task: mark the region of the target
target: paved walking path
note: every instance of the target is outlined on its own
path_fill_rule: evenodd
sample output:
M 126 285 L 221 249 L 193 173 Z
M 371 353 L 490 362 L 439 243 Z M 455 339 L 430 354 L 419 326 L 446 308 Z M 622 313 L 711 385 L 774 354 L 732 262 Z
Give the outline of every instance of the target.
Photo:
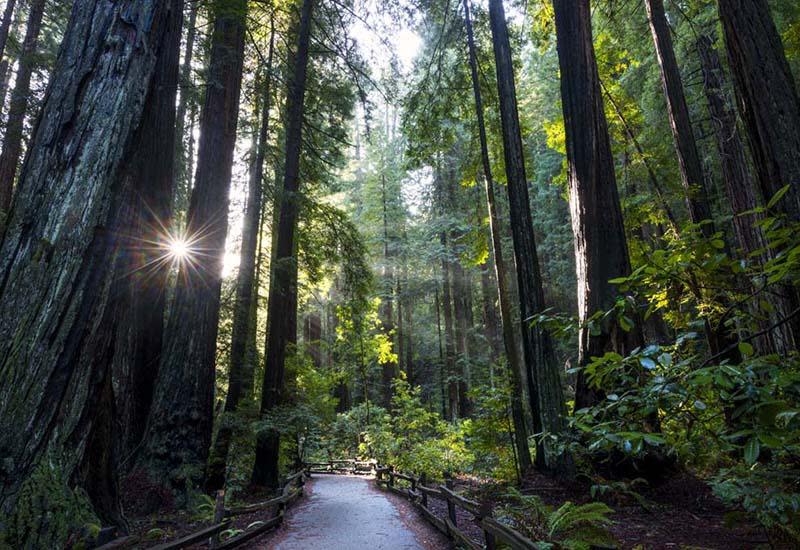
M 401 511 L 387 495 L 375 488 L 371 480 L 358 477 L 314 474 L 312 494 L 291 511 L 285 526 L 286 532 L 270 547 L 279 550 L 425 550 L 418 537 L 404 522 Z

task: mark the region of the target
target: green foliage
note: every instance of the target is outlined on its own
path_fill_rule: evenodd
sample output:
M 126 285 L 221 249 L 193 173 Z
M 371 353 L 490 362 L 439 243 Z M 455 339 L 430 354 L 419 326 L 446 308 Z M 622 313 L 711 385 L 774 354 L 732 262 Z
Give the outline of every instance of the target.
M 395 379 L 391 413 L 373 417 L 373 421 L 367 428 L 361 448 L 365 455 L 368 452 L 382 463 L 391 464 L 401 471 L 419 473 L 423 473 L 433 478 L 439 478 L 444 471 L 454 472 L 467 470 L 474 458 L 465 441 L 463 426 L 457 424 L 453 425 L 442 421 L 439 415 L 426 409 L 420 398 L 421 391 L 419 387 L 412 388 L 404 379 Z
M 537 542 L 539 549 L 560 548 L 572 550 L 587 550 L 593 546 L 616 546 L 615 541 L 607 528 L 613 523 L 609 516 L 614 511 L 603 503 L 599 502 L 577 505 L 569 501 L 556 508 L 545 505 L 538 496 L 523 494 L 512 488 L 505 496 L 509 503 L 501 507 L 499 516 L 511 522 L 527 536 Z

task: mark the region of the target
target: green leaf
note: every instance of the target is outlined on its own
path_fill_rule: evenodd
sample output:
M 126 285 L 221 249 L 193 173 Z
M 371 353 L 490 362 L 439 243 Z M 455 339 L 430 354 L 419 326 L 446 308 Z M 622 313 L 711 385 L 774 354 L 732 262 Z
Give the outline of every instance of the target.
M 741 354 L 745 357 L 749 357 L 753 355 L 754 349 L 752 345 L 746 342 L 741 342 L 738 344 L 738 348 Z
M 614 284 L 619 284 L 624 283 L 628 281 L 628 277 L 618 277 L 620 278 L 616 278 L 609 280 L 609 283 Z
M 775 193 L 770 199 L 767 205 L 767 209 L 773 208 L 781 199 L 788 191 L 791 185 L 786 185 Z
M 694 403 L 694 407 L 699 410 L 706 410 L 707 406 L 706 405 L 703 401 L 697 400 Z
M 650 358 L 646 357 L 643 357 L 639 359 L 639 361 L 642 366 L 643 367 L 648 370 L 652 370 L 656 368 L 656 364 L 655 361 Z
M 749 465 L 753 465 L 759 457 L 760 451 L 760 444 L 758 439 L 754 437 L 749 440 L 748 441 L 744 448 L 744 456 L 745 462 Z

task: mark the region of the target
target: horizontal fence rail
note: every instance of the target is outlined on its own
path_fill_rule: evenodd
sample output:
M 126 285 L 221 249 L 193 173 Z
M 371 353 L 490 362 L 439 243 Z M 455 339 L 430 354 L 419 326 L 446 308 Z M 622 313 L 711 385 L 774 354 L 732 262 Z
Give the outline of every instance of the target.
M 310 469 L 306 465 L 302 469 L 286 477 L 277 497 L 261 502 L 227 509 L 224 505 L 224 491 L 217 491 L 214 519 L 211 525 L 177 539 L 151 547 L 151 550 L 176 550 L 186 548 L 206 541 L 207 547 L 213 550 L 225 550 L 235 548 L 282 524 L 287 507 L 302 495 L 306 478 L 310 476 Z M 220 542 L 219 535 L 231 526 L 233 517 L 274 508 L 274 513 L 268 517 L 256 522 L 246 531 Z M 141 547 L 142 539 L 136 536 L 124 536 L 99 547 L 94 550 L 114 550 L 137 547 Z

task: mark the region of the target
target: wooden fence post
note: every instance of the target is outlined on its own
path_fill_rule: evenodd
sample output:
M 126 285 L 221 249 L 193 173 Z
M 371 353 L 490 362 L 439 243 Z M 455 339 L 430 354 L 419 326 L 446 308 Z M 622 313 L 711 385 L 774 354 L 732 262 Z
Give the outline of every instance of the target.
M 216 494 L 214 518 L 213 523 L 216 524 L 220 523 L 224 519 L 225 511 L 224 500 L 225 490 L 218 490 Z M 208 544 L 210 549 L 218 548 L 219 540 L 219 534 L 217 531 L 209 540 Z
M 457 518 L 455 505 L 450 498 L 447 498 L 448 515 L 453 526 L 457 526 Z M 454 482 L 452 478 L 448 472 L 444 472 L 445 481 L 445 485 L 447 489 L 454 490 Z
M 422 503 L 423 507 L 427 508 L 428 506 L 428 497 L 427 493 L 421 490 L 422 499 Z M 425 486 L 426 482 L 426 474 L 423 472 L 420 476 L 419 483 L 421 486 Z
M 496 550 L 496 544 L 495 535 L 484 528 L 485 550 Z M 481 504 L 480 512 L 481 512 L 479 519 L 480 521 L 484 518 L 492 518 L 493 514 L 493 509 L 491 503 L 485 502 Z
M 390 487 L 394 487 L 395 483 L 394 472 L 394 468 L 393 466 L 389 466 L 389 485 Z

